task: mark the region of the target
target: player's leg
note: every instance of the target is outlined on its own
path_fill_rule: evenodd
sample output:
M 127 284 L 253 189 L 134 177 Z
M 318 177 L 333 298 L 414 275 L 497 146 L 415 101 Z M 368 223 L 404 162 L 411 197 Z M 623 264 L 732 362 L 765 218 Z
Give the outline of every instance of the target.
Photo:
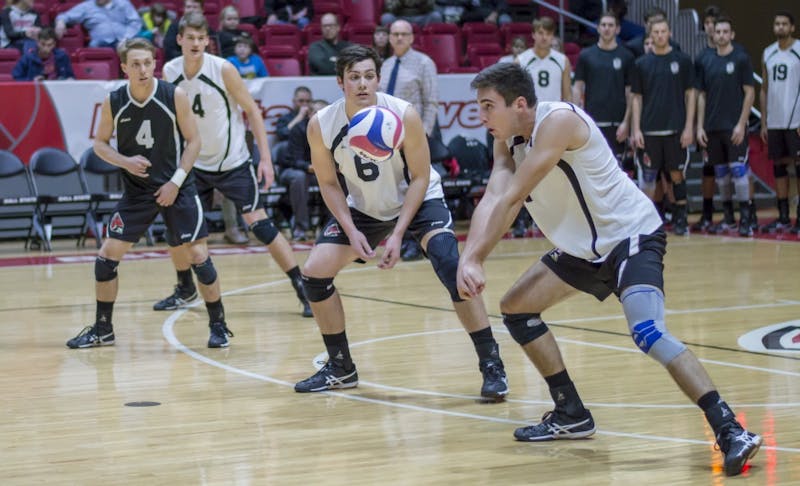
M 795 172 L 796 194 L 800 197 L 800 128 L 797 129 L 791 130 L 790 129 L 787 135 L 789 148 L 789 153 L 793 155 L 793 163 Z M 796 234 L 800 233 L 800 199 L 798 200 L 795 217 L 796 215 L 795 223 L 790 230 L 791 233 Z
M 166 310 L 173 310 L 184 307 L 196 299 L 198 295 L 196 287 L 193 280 L 191 265 L 187 253 L 179 247 L 168 247 L 169 253 L 177 274 L 177 283 L 172 294 L 153 305 L 153 309 L 157 311 Z
M 586 437 L 594 434 L 595 426 L 591 414 L 583 405 L 575 386 L 567 371 L 554 336 L 542 319 L 541 314 L 547 309 L 577 292 L 576 287 L 566 282 L 573 279 L 576 286 L 584 271 L 581 267 L 589 264 L 554 250 L 527 270 L 512 286 L 501 300 L 500 307 L 504 322 L 511 336 L 521 347 L 547 383 L 554 405 L 554 410 L 546 413 L 540 422 L 530 426 L 518 428 L 514 434 L 516 440 L 533 442 L 560 439 L 570 439 Z M 587 273 L 591 275 L 592 268 Z
M 457 273 L 459 257 L 458 242 L 452 230 L 452 215 L 443 200 L 429 200 L 423 202 L 409 227 L 409 231 L 417 238 L 430 261 L 435 273 L 448 292 L 459 320 L 471 338 L 478 358 L 479 370 L 482 376 L 481 396 L 497 400 L 508 394 L 508 384 L 503 362 L 500 355 L 499 346 L 493 335 L 484 303 L 481 297 L 468 300 L 461 299 L 457 287 Z
M 113 345 L 115 341 L 112 322 L 113 307 L 118 293 L 118 279 L 117 270 L 119 263 L 123 257 L 140 237 L 155 218 L 158 210 L 152 195 L 133 199 L 126 193 L 116 206 L 114 216 L 110 225 L 108 235 L 98 253 L 94 267 L 96 296 L 96 317 L 94 325 L 85 327 L 76 337 L 69 340 L 66 344 L 69 348 L 85 348 L 98 346 Z
M 702 202 L 702 211 L 700 220 L 691 226 L 691 231 L 696 232 L 700 232 L 708 230 L 713 224 L 713 199 L 715 191 L 715 176 L 714 167 L 710 160 L 708 150 L 703 150 L 704 161 L 702 169 L 702 180 L 701 184 Z
M 768 156 L 773 162 L 773 172 L 775 181 L 778 215 L 777 219 L 762 227 L 761 232 L 771 232 L 782 231 L 790 226 L 791 222 L 789 218 L 789 203 L 788 199 L 789 189 L 788 166 L 794 162 L 790 149 L 791 137 L 788 130 L 768 130 Z
M 207 238 L 203 237 L 183 244 L 182 248 L 188 256 L 191 263 L 191 267 L 197 278 L 199 291 L 204 301 L 209 318 L 209 333 L 208 348 L 229 347 L 228 337 L 234 336 L 227 326 L 218 275 L 212 260 L 209 255 L 207 245 Z
M 666 241 L 662 231 L 654 234 L 639 237 L 636 251 L 630 251 L 616 262 L 608 262 L 615 267 L 615 275 L 622 272 L 619 276 L 620 299 L 633 340 L 642 351 L 665 367 L 683 392 L 702 409 L 713 430 L 720 448 L 725 456 L 724 463 L 726 474 L 731 475 L 739 474 L 747 459 L 757 452 L 761 442 L 761 437 L 744 430 L 736 420 L 733 411 L 720 397 L 705 369 L 696 357 L 684 344 L 669 333 L 665 323 L 663 284 L 663 255 L 666 249 Z
M 688 226 L 687 221 L 687 193 L 685 177 L 685 171 L 688 164 L 689 154 L 688 149 L 681 148 L 679 135 L 664 136 L 665 141 L 666 169 L 669 171 L 675 202 L 673 213 L 673 233 L 676 235 L 683 235 L 687 233 Z
M 662 151 L 663 144 L 660 137 L 654 136 L 645 136 L 645 150 L 640 152 L 641 178 L 640 188 L 656 205 L 660 198 L 657 196 L 657 191 L 660 186 L 659 173 L 663 166 L 664 162 L 664 157 Z
M 709 161 L 713 166 L 715 177 L 715 181 L 717 185 L 722 203 L 723 209 L 723 219 L 717 224 L 711 226 L 708 230 L 710 234 L 718 234 L 731 230 L 736 226 L 733 207 L 732 174 L 728 163 L 730 160 L 725 149 L 725 140 L 726 132 L 717 132 L 708 133 L 708 151 Z
M 729 136 L 725 142 L 726 152 L 731 178 L 736 200 L 739 206 L 740 218 L 738 226 L 738 234 L 745 237 L 754 235 L 751 226 L 751 198 L 752 200 L 750 173 L 748 162 L 748 142 L 746 137 L 740 145 L 734 145 Z

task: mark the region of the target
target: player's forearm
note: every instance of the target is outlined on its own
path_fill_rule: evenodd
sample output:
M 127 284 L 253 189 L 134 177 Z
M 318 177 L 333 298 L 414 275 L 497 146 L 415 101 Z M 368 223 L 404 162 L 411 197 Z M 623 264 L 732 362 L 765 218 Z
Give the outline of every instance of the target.
M 632 114 L 632 95 L 629 87 L 625 87 L 625 111 L 622 123 L 630 123 Z
M 743 86 L 744 98 L 742 108 L 739 119 L 738 124 L 746 124 L 749 118 L 750 112 L 753 105 L 754 99 L 754 88 L 751 86 Z
M 635 131 L 641 131 L 641 116 L 642 104 L 641 95 L 637 94 L 633 94 L 631 97 L 632 109 L 632 129 Z
M 686 110 L 686 114 L 684 130 L 693 130 L 693 126 L 695 117 L 696 108 L 695 97 L 695 93 L 694 89 L 689 89 L 685 91 L 684 99 Z
M 94 151 L 100 158 L 113 165 L 121 168 L 125 168 L 127 158 L 115 150 L 107 141 L 96 138 L 93 144 Z
M 179 165 L 182 169 L 188 173 L 193 167 L 201 149 L 201 142 L 199 136 L 186 140 L 186 141 Z
M 461 257 L 465 261 L 483 262 L 500 239 L 513 222 L 521 206 L 521 202 L 515 203 L 509 198 L 499 195 L 485 194 L 473 213 L 465 247 Z
M 704 92 L 699 92 L 697 99 L 697 125 L 698 129 L 704 128 L 705 116 L 705 96 Z
M 767 114 L 767 91 L 763 84 L 760 90 L 759 104 L 761 113 L 762 126 L 766 124 Z

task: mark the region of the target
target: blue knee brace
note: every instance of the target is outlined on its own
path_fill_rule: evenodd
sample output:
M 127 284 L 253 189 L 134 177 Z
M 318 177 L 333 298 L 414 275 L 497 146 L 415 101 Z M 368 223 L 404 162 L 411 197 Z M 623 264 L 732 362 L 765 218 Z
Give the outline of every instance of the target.
M 652 286 L 638 284 L 625 288 L 620 298 L 632 338 L 639 349 L 649 356 L 665 366 L 668 364 L 686 349 L 685 345 L 670 334 L 665 325 L 664 314 L 663 293 L 657 288 Z
M 259 241 L 267 245 L 271 244 L 272 242 L 277 236 L 279 232 L 270 219 L 265 219 L 254 222 L 250 227 L 250 229 Z
M 750 191 L 749 170 L 748 164 L 745 162 L 733 162 L 729 164 L 733 184 L 736 194 L 736 199 L 741 202 L 748 201 L 750 198 Z
M 458 252 L 458 244 L 454 234 L 449 232 L 441 232 L 430 238 L 427 244 L 426 253 L 438 278 L 447 289 L 453 302 L 460 302 L 464 300 L 459 295 L 457 285 L 457 275 L 459 255 Z
M 217 273 L 210 257 L 208 257 L 207 260 L 199 264 L 192 264 L 192 269 L 197 277 L 198 281 L 205 286 L 213 284 L 217 278 Z
M 119 262 L 102 257 L 98 255 L 95 261 L 95 279 L 99 282 L 105 282 L 113 280 L 117 277 L 117 269 Z

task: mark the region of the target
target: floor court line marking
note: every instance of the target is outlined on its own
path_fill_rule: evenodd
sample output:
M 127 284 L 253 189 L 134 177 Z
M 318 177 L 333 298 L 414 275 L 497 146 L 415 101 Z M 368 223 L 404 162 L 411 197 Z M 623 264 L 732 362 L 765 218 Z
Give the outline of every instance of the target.
M 192 358 L 218 368 L 258 380 L 288 387 L 294 387 L 293 383 L 242 369 L 217 361 L 189 348 L 179 341 L 174 333 L 174 327 L 178 319 L 188 310 L 182 308 L 172 313 L 164 322 L 161 333 L 172 347 Z M 507 419 L 463 412 L 459 412 L 388 401 L 339 392 L 327 391 L 322 393 L 327 395 L 340 397 L 350 400 L 421 412 L 500 423 L 516 425 L 529 425 L 530 422 Z M 606 430 L 598 430 L 596 434 L 619 437 L 655 441 L 709 446 L 714 444 L 708 441 L 642 434 L 629 433 Z M 224 292 L 223 295 L 233 295 L 249 291 L 257 288 L 268 287 L 285 283 L 284 279 L 276 281 L 266 282 Z M 772 446 L 761 446 L 766 450 L 794 453 L 800 453 L 800 448 L 792 448 Z M 352 344 L 352 347 L 382 340 L 398 339 L 391 336 Z M 370 270 L 374 270 L 370 267 L 365 267 L 344 271 L 339 273 L 350 273 Z M 416 393 L 440 396 L 448 396 L 437 392 L 425 392 L 418 390 L 408 390 Z M 427 332 L 428 334 L 461 331 L 459 328 L 439 331 Z M 366 385 L 374 387 L 389 387 L 384 385 L 361 382 Z M 202 300 L 191 304 L 186 307 L 195 307 L 200 305 Z M 574 343 L 583 343 L 578 340 Z

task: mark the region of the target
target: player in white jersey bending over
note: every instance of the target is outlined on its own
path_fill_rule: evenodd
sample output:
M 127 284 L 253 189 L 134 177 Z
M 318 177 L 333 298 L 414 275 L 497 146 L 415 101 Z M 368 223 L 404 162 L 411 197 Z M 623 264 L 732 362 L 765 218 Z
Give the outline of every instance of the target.
M 386 237 L 386 245 L 378 266 L 383 269 L 391 269 L 398 262 L 403 234 L 408 229 L 420 243 L 430 260 L 436 274 L 448 291 L 458 317 L 472 339 L 479 358 L 479 368 L 483 375 L 482 397 L 501 399 L 508 391 L 505 372 L 482 299 L 466 300 L 460 299 L 456 286 L 458 248 L 450 213 L 445 203 L 439 176 L 431 167 L 427 140 L 420 116 L 408 102 L 383 93 L 377 93 L 381 61 L 376 52 L 363 46 L 351 46 L 341 51 L 336 64 L 337 80 L 345 96 L 319 112 L 310 120 L 307 131 L 313 168 L 323 197 L 333 217 L 325 226 L 303 268 L 303 279 L 306 293 L 323 338 L 330 359 L 319 372 L 295 385 L 296 392 L 315 392 L 339 388 L 353 388 L 359 383 L 356 368 L 351 358 L 346 336 L 344 310 L 333 280 L 340 270 L 354 260 L 369 260 L 375 257 L 374 248 Z M 357 157 L 347 145 L 347 132 L 350 118 L 361 109 L 373 105 L 385 107 L 397 113 L 403 120 L 406 135 L 401 149 L 385 162 L 376 163 Z M 337 167 L 349 191 L 346 197 L 337 177 Z
M 274 181 L 274 172 L 261 111 L 249 93 L 236 68 L 224 59 L 205 53 L 209 41 L 207 20 L 198 11 L 184 15 L 179 24 L 178 42 L 181 46 L 182 56 L 168 62 L 163 69 L 164 79 L 187 92 L 198 126 L 202 142 L 201 152 L 194 167 L 198 194 L 206 210 L 210 208 L 214 188 L 218 190 L 235 204 L 253 234 L 268 247 L 276 262 L 289 277 L 303 308 L 303 315 L 311 318 L 311 311 L 304 297 L 300 272 L 290 245 L 268 217 L 263 207 L 257 184 L 261 180 L 267 188 Z M 185 305 L 197 296 L 189 267 L 188 254 L 177 246 L 169 251 L 178 274 L 178 283 L 173 294 L 154 305 L 154 310 L 171 310 Z M 241 110 L 245 111 L 259 149 L 260 159 L 256 176 L 245 140 L 245 126 Z
M 666 367 L 683 392 L 703 410 L 723 454 L 726 474 L 737 475 L 761 444 L 762 438 L 743 429 L 693 353 L 667 331 L 664 320 L 663 263 L 666 241 L 658 213 L 651 202 L 620 169 L 599 128 L 584 111 L 566 102 L 537 102 L 531 77 L 517 64 L 502 63 L 483 70 L 470 84 L 477 92 L 481 120 L 494 136 L 494 165 L 485 194 L 475 211 L 458 272 L 458 288 L 464 298 L 477 298 L 486 286 L 483 262 L 509 226 L 523 202 L 555 248 L 527 270 L 503 297 L 500 305 L 506 327 L 548 383 L 555 406 L 538 424 L 517 429 L 514 436 L 522 441 L 583 438 L 595 433 L 593 418 L 585 408 L 567 372 L 554 337 L 540 317 L 543 311 L 581 290 L 603 300 L 613 292 L 620 298 L 633 340 L 641 350 Z

